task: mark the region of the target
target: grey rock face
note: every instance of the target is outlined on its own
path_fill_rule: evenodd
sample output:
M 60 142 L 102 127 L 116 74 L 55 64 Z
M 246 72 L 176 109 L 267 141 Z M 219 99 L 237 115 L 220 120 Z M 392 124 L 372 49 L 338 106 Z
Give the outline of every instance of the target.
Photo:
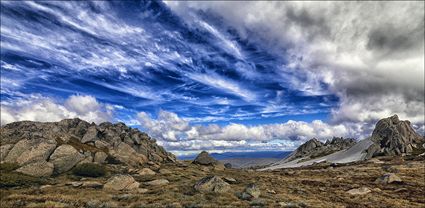
M 52 175 L 53 174 L 54 166 L 52 163 L 44 161 L 40 161 L 40 162 L 31 163 L 23 166 L 16 170 L 16 171 L 24 174 L 33 176 L 38 177 L 48 177 Z
M 205 177 L 198 181 L 194 186 L 195 190 L 202 192 L 211 192 L 222 193 L 227 191 L 230 189 L 230 185 L 224 181 L 224 180 L 217 176 L 207 176 L 209 177 Z
M 29 163 L 42 161 L 46 161 L 50 155 L 54 150 L 56 147 L 56 143 L 51 143 L 43 142 L 38 144 L 23 152 L 15 161 L 21 165 L 24 165 Z
M 0 157 L 1 161 L 16 163 L 17 162 L 23 165 L 35 162 L 48 161 L 55 164 L 55 172 L 60 173 L 68 170 L 74 166 L 75 161 L 79 161 L 85 158 L 89 162 L 93 161 L 101 163 L 107 162 L 116 163 L 121 163 L 131 166 L 139 166 L 149 161 L 158 163 L 165 162 L 176 162 L 176 157 L 157 144 L 155 140 L 150 138 L 147 134 L 126 126 L 125 124 L 121 123 L 114 124 L 107 122 L 102 123 L 98 125 L 75 118 L 76 119 L 65 119 L 59 122 L 38 122 L 24 121 L 11 123 L 1 127 L 0 132 L 1 153 Z M 68 152 L 60 153 L 64 149 L 55 150 L 55 146 L 63 146 L 68 145 L 66 149 Z M 71 145 L 74 149 L 70 148 Z
M 240 198 L 244 200 L 250 200 L 258 198 L 261 194 L 261 192 L 259 188 L 254 184 L 249 184 L 245 189 L 245 190 L 242 194 L 241 192 Z
M 83 137 L 81 141 L 82 143 L 93 142 L 99 139 L 98 138 L 99 131 L 98 131 L 96 126 L 90 126 L 87 130 Z
M 84 159 L 84 156 L 77 151 L 73 146 L 69 145 L 62 145 L 57 148 L 56 149 L 50 157 L 50 162 L 54 164 L 54 172 L 57 174 L 63 173 L 69 170 L 74 167 L 77 163 Z
M 374 130 L 372 134 L 372 139 L 376 144 L 373 150 L 369 150 L 369 152 L 373 152 L 373 155 L 385 155 L 390 156 L 394 155 L 409 154 L 413 151 L 413 148 L 418 146 L 424 143 L 425 139 L 414 131 L 414 130 L 411 126 L 410 121 L 403 121 L 399 120 L 398 116 L 396 115 L 390 117 L 382 119 L 377 123 Z
M 194 160 L 192 163 L 196 164 L 205 165 L 215 165 L 219 163 L 219 162 L 209 155 L 208 152 L 204 151 L 202 151 Z

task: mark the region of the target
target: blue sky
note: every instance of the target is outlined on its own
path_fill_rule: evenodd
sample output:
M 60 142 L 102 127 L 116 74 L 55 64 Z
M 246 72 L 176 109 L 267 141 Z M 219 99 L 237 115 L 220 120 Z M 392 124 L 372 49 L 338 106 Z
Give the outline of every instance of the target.
M 423 8 L 423 3 L 401 5 L 405 9 L 414 11 L 402 18 L 391 20 L 392 25 L 397 25 L 408 19 L 414 31 L 399 32 L 397 37 L 381 37 L 391 26 L 381 27 L 393 9 L 401 6 L 392 4 L 380 5 L 389 11 L 372 20 L 360 19 L 361 25 L 375 25 L 360 32 L 348 26 L 344 32 L 334 30 L 343 23 L 328 18 L 333 16 L 314 9 L 308 11 L 308 6 L 289 3 L 264 3 L 240 5 L 236 3 L 210 2 L 102 2 L 29 2 L 1 1 L 1 84 L 2 124 L 18 120 L 54 121 L 64 118 L 78 116 L 90 121 L 121 121 L 148 132 L 168 149 L 179 152 L 208 148 L 214 150 L 291 149 L 310 137 L 346 136 L 361 137 L 371 129 L 360 125 L 372 125 L 378 118 L 396 113 L 419 124 L 419 130 L 424 120 L 419 114 L 423 111 L 423 76 L 423 65 L 416 66 L 423 58 L 423 27 L 423 13 L 414 8 Z M 413 66 L 400 81 L 390 82 L 397 77 L 391 75 L 402 69 L 396 66 L 407 66 Z M 327 10 L 331 13 L 344 8 L 365 7 L 369 5 L 333 4 Z M 397 107 L 401 103 L 375 102 L 375 95 L 385 95 L 385 99 L 401 100 L 403 108 Z M 390 40 L 400 36 L 408 39 L 398 45 L 373 40 Z M 348 42 L 346 36 L 364 32 L 366 37 L 361 36 Z M 363 47 L 340 47 L 350 43 Z M 395 86 L 394 92 L 382 88 Z M 388 52 L 396 47 L 401 53 Z M 350 17 L 355 18 L 360 13 L 352 13 Z M 228 12 L 233 8 L 241 8 L 234 12 Z M 389 62 L 396 60 L 395 67 Z

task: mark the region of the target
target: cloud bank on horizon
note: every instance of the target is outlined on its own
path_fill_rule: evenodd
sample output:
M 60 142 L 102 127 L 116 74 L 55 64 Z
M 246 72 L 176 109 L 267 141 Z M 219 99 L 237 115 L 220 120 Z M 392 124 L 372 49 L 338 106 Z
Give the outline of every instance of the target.
M 378 119 L 397 113 L 402 119 L 409 119 L 421 134 L 425 133 L 424 122 L 424 2 L 193 2 L 119 1 L 59 2 L 1 1 L 1 125 L 20 120 L 53 121 L 76 117 L 92 122 L 121 121 L 146 131 L 167 149 L 179 153 L 204 149 L 221 151 L 274 150 L 292 149 L 306 140 L 314 137 L 324 140 L 336 136 L 362 138 L 369 134 Z

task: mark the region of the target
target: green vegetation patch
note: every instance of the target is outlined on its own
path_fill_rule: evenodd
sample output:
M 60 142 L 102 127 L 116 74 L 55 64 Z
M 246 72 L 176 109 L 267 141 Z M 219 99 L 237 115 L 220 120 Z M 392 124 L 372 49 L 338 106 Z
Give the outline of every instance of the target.
M 106 171 L 105 167 L 99 164 L 91 163 L 86 163 L 78 165 L 74 168 L 73 168 L 72 172 L 74 175 L 88 177 L 101 177 L 105 175 L 106 175 Z

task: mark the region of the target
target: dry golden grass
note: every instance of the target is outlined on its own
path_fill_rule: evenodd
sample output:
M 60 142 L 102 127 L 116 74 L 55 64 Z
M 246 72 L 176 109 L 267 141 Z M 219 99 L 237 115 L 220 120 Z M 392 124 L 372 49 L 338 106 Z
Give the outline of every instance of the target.
M 200 166 L 192 165 L 185 167 L 180 167 L 170 164 L 165 164 L 161 167 L 172 171 L 172 174 L 157 174 L 153 176 L 135 176 L 134 178 L 141 183 L 140 187 L 150 190 L 145 193 L 110 191 L 99 189 L 92 189 L 74 188 L 63 185 L 68 181 L 74 181 L 78 178 L 67 175 L 63 175 L 49 180 L 53 186 L 47 188 L 27 187 L 8 189 L 0 189 L 2 207 L 136 207 L 249 207 L 253 206 L 280 207 L 279 203 L 284 202 L 302 203 L 309 207 L 425 207 L 425 174 L 424 161 L 414 161 L 386 160 L 384 164 L 365 163 L 331 168 L 304 168 L 263 172 L 254 172 L 230 169 L 222 171 L 215 170 L 203 171 Z M 235 178 L 238 182 L 231 185 L 231 191 L 222 194 L 212 193 L 201 193 L 194 190 L 193 185 L 200 179 L 208 175 L 215 175 Z M 261 201 L 250 202 L 238 199 L 236 193 L 243 191 L 245 186 L 250 183 L 255 183 L 261 190 Z M 387 172 L 383 168 L 386 164 L 398 170 L 396 174 L 402 178 L 403 184 L 374 184 L 375 179 Z M 374 191 L 365 195 L 352 196 L 346 193 L 349 189 L 367 187 Z M 163 178 L 171 182 L 164 186 L 147 186 L 143 182 Z M 106 182 L 108 176 L 91 180 Z M 277 193 L 268 193 L 267 190 L 273 190 Z

